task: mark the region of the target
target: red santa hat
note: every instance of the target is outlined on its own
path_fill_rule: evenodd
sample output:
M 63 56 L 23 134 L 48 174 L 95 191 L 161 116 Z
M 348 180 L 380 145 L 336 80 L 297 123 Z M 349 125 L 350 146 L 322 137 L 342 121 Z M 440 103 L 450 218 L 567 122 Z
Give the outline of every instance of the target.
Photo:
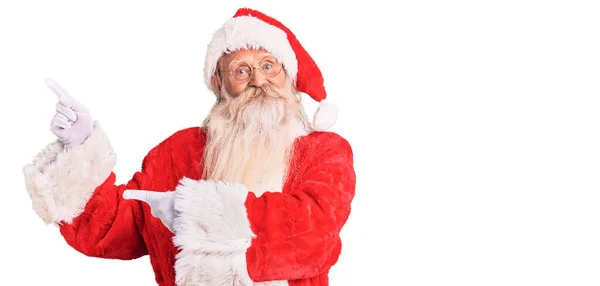
M 205 83 L 213 89 L 211 78 L 214 74 L 219 60 L 223 54 L 246 48 L 261 48 L 267 50 L 281 62 L 298 90 L 308 95 L 320 104 L 313 117 L 313 130 L 325 130 L 334 125 L 337 118 L 337 107 L 330 103 L 323 103 L 327 96 L 324 86 L 324 81 L 320 70 L 312 58 L 302 46 L 293 33 L 280 22 L 258 11 L 246 8 L 242 8 L 219 29 L 215 32 L 212 39 L 207 48 L 204 71 Z

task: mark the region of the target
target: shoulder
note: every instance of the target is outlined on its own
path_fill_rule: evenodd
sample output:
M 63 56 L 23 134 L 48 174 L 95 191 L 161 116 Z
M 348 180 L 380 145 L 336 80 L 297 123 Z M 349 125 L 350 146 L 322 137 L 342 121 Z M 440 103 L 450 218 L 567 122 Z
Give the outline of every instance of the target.
M 189 157 L 189 153 L 196 153 L 204 147 L 206 137 L 201 127 L 190 127 L 182 129 L 176 131 L 167 137 L 150 150 L 144 159 L 144 165 L 157 161 L 168 162 L 177 162 L 181 158 Z
M 197 144 L 205 141 L 205 134 L 201 127 L 190 127 L 179 130 L 173 133 L 160 143 L 160 145 L 181 146 L 187 146 Z
M 205 140 L 205 136 L 203 130 L 199 127 L 190 127 L 182 129 L 176 131 L 167 137 L 153 148 L 152 152 L 155 150 L 167 150 L 178 149 L 185 146 L 192 146 L 203 143 Z
M 307 149 L 317 157 L 334 153 L 337 153 L 346 157 L 352 158 L 353 154 L 351 145 L 347 139 L 340 135 L 334 132 L 322 131 L 314 131 L 297 139 L 302 149 Z
M 307 143 L 317 145 L 321 147 L 326 147 L 345 146 L 350 147 L 349 141 L 345 138 L 337 133 L 333 132 L 323 131 L 314 131 L 301 138 Z

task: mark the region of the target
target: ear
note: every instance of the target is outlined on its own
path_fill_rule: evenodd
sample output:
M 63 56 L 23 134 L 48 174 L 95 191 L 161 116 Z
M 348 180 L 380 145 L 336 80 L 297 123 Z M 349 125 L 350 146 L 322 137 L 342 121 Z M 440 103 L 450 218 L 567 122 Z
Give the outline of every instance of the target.
M 219 95 L 221 94 L 221 82 L 218 71 L 216 71 L 214 75 L 211 78 L 211 86 L 212 86 L 214 91 Z
M 213 87 L 213 91 L 217 92 L 217 96 L 220 100 L 221 97 L 222 87 L 222 74 L 223 72 L 221 68 L 222 64 L 223 56 L 224 58 L 225 54 L 223 54 L 216 64 L 216 68 L 214 73 L 211 78 L 211 84 Z
M 222 101 L 223 83 L 224 85 L 222 72 L 223 71 L 218 68 L 217 69 L 211 78 L 211 85 L 213 86 L 213 90 L 216 94 L 218 99 Z

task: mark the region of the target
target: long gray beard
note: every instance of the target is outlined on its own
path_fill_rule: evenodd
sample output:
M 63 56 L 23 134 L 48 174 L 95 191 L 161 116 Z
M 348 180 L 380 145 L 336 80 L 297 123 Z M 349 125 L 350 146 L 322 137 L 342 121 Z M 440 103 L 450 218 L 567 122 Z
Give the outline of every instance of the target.
M 206 179 L 226 181 L 245 184 L 252 191 L 259 195 L 266 191 L 279 191 L 284 181 L 292 151 L 294 137 L 290 131 L 299 103 L 290 102 L 286 97 L 272 89 L 265 90 L 253 89 L 248 90 L 234 98 L 228 98 L 214 107 L 206 121 L 205 126 L 208 136 L 204 154 L 205 171 L 204 175 Z

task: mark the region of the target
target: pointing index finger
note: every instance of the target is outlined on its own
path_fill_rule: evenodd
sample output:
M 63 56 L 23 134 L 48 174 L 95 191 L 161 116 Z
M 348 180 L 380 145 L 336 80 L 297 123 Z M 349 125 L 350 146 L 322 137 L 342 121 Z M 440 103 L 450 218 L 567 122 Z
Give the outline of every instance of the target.
M 67 91 L 55 81 L 53 79 L 49 78 L 48 77 L 45 81 L 45 83 L 57 96 L 59 98 L 64 97 L 62 96 L 69 97 L 69 95 Z
M 123 198 L 126 199 L 133 199 L 142 201 L 148 203 L 150 203 L 148 193 L 149 195 L 150 191 L 142 190 L 125 190 L 123 194 Z

